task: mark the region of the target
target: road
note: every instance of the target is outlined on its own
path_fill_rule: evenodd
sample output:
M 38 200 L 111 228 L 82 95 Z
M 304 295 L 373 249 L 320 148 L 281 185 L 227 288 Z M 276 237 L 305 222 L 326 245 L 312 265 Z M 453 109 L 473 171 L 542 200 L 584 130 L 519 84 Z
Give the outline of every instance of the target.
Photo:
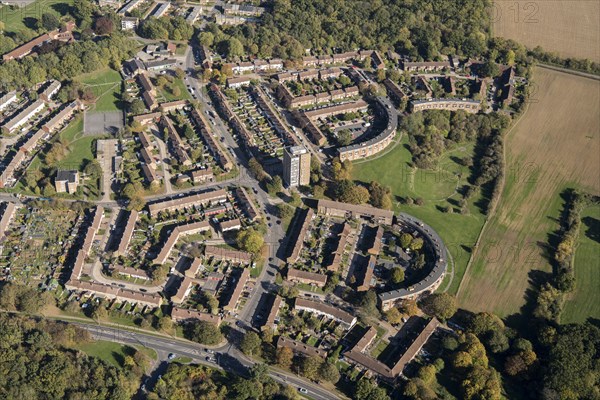
M 284 260 L 280 249 L 285 249 L 287 245 L 287 239 L 282 225 L 278 222 L 275 205 L 281 200 L 271 198 L 260 186 L 258 182 L 251 175 L 247 169 L 248 158 L 243 150 L 239 146 L 221 119 L 217 118 L 210 118 L 213 122 L 213 128 L 217 135 L 224 138 L 224 144 L 235 156 L 238 161 L 238 166 L 240 173 L 239 183 L 253 188 L 254 195 L 262 206 L 262 210 L 271 222 L 264 239 L 267 247 L 267 259 L 255 286 L 238 318 L 250 326 L 257 307 L 264 293 L 276 289 L 275 278 L 278 271 L 278 262 Z M 194 46 L 198 44 L 192 43 L 187 50 L 185 58 L 185 70 L 186 74 L 185 81 L 186 87 L 191 95 L 195 94 L 204 112 L 208 114 L 217 115 L 217 113 L 208 97 L 204 92 L 203 85 L 195 76 Z
M 206 351 L 206 346 L 179 339 L 162 337 L 145 334 L 138 332 L 131 332 L 115 328 L 76 322 L 75 324 L 89 331 L 95 339 L 103 340 L 125 344 L 138 345 L 154 349 L 160 354 L 167 354 L 172 353 L 178 356 L 190 357 L 198 363 L 221 369 L 243 376 L 247 376 L 249 368 L 253 366 L 254 362 L 248 359 L 238 350 L 230 344 L 217 348 L 209 349 L 210 353 Z M 318 385 L 300 377 L 282 372 L 270 370 L 269 375 L 278 383 L 290 385 L 297 388 L 302 387 L 307 389 L 309 397 L 319 400 L 335 400 L 341 398 Z M 214 351 L 217 360 L 217 364 L 207 361 L 206 357 L 211 356 Z

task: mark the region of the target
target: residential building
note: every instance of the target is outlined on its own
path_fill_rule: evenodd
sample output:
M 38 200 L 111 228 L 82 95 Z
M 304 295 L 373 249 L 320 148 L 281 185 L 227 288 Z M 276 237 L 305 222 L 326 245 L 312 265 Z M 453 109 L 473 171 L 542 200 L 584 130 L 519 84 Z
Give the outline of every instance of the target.
M 116 256 L 121 256 L 126 254 L 134 232 L 135 226 L 137 222 L 139 215 L 138 211 L 132 210 L 129 214 L 122 236 L 119 242 L 118 248 L 116 252 Z
M 233 78 L 228 78 L 226 84 L 227 82 L 227 87 L 232 88 L 238 88 L 249 85 L 251 81 L 251 79 L 247 77 L 235 77 Z
M 417 100 L 412 100 L 410 103 L 411 112 L 417 112 L 427 110 L 438 109 L 454 111 L 461 110 L 471 113 L 477 113 L 481 108 L 481 103 L 478 101 L 469 99 L 449 98 L 442 98 L 438 99 L 432 98 L 433 99 Z
M 298 297 L 295 301 L 295 311 L 304 311 L 327 317 L 337 321 L 347 329 L 351 329 L 357 322 L 357 318 L 351 314 L 337 307 L 324 303 Z
M 111 274 L 114 276 L 117 275 L 123 275 L 130 278 L 139 279 L 149 281 L 150 278 L 145 270 L 139 269 L 124 266 L 120 265 L 114 265 L 110 267 Z
M 325 359 L 327 356 L 327 350 L 317 348 L 292 339 L 284 336 L 279 336 L 276 346 L 279 348 L 286 347 L 291 349 L 295 353 L 300 353 L 310 357 L 319 357 Z
M 207 322 L 212 323 L 217 326 L 219 326 L 222 320 L 220 316 L 211 314 L 209 313 L 186 309 L 178 307 L 173 307 L 171 312 L 171 316 L 173 320 L 177 322 L 190 320 L 194 320 L 194 319 Z
M 327 281 L 327 276 L 323 274 L 305 271 L 289 267 L 287 275 L 287 280 L 291 282 L 295 282 L 304 284 L 313 285 L 321 288 L 324 287 Z
M 234 263 L 245 264 L 252 264 L 252 254 L 247 252 L 229 249 L 210 245 L 206 245 L 204 255 L 207 258 L 212 258 L 216 260 L 224 260 L 229 261 Z
M 307 149 L 301 146 L 294 146 L 285 148 L 283 158 L 283 179 L 287 187 L 307 186 L 310 182 L 310 172 L 311 156 Z
M 9 202 L 5 202 L 6 205 L 3 210 L 2 215 L 0 219 L 0 242 L 5 236 L 8 228 L 14 217 L 15 212 L 17 209 L 15 203 Z
M 45 105 L 43 100 L 39 99 L 30 104 L 2 126 L 2 130 L 7 133 L 12 133 L 19 128 L 26 124 L 38 113 L 43 110 Z
M 5 109 L 13 103 L 17 101 L 17 98 L 16 91 L 12 91 L 5 94 L 0 97 L 0 112 L 4 111 Z
M 54 40 L 65 42 L 68 42 L 74 40 L 72 33 L 72 31 L 75 27 L 75 22 L 70 21 L 65 24 L 65 28 L 63 29 L 52 31 L 37 37 L 11 51 L 3 55 L 3 61 L 8 61 L 22 58 L 28 55 L 37 47 L 47 42 Z
M 393 220 L 394 215 L 394 211 L 385 210 L 366 205 L 357 205 L 322 199 L 318 201 L 318 211 L 319 213 L 331 216 L 344 218 L 348 217 L 355 218 L 357 217 L 370 218 L 380 223 L 391 225 Z
M 304 240 L 306 236 L 309 227 L 314 216 L 314 211 L 310 207 L 304 215 L 301 225 L 299 223 L 299 228 L 298 235 L 289 257 L 287 257 L 287 263 L 293 263 L 297 262 L 301 251 L 304 245 Z
M 136 8 L 145 1 L 143 0 L 132 0 L 124 5 L 118 12 L 118 14 L 123 15 L 130 12 Z
M 177 64 L 177 60 L 175 59 L 162 59 L 160 60 L 156 60 L 146 61 L 145 64 L 146 70 L 153 72 L 158 72 L 175 67 Z
M 51 133 L 59 129 L 66 121 L 72 117 L 75 112 L 83 108 L 83 104 L 79 100 L 75 100 L 67 105 L 55 115 L 52 119 L 42 126 L 42 130 L 47 133 Z
M 214 176 L 212 168 L 208 167 L 209 168 L 202 169 L 198 169 L 190 172 L 190 177 L 193 183 L 198 184 L 200 184 L 208 182 L 213 182 L 214 180 Z
M 126 302 L 154 308 L 159 307 L 162 303 L 162 297 L 157 293 L 147 293 L 121 288 L 115 286 L 98 283 L 91 281 L 85 281 L 70 279 L 65 286 L 69 290 L 80 292 L 83 292 L 83 296 L 87 295 L 100 297 L 113 300 L 120 302 Z
M 55 188 L 57 193 L 65 193 L 74 194 L 77 190 L 79 183 L 79 171 L 73 170 L 59 170 L 55 178 Z
M 223 309 L 227 311 L 234 311 L 236 308 L 239 300 L 247 283 L 250 276 L 250 272 L 248 268 L 243 268 L 239 277 L 235 282 L 231 295 L 228 300 L 224 304 Z
M 283 300 L 282 296 L 274 295 L 274 299 L 269 311 L 269 313 L 265 321 L 265 323 L 261 328 L 261 330 L 271 329 L 271 330 L 275 331 L 276 327 L 277 319 Z
M 181 236 L 187 235 L 191 235 L 210 230 L 211 228 L 208 221 L 204 221 L 200 222 L 195 222 L 176 226 L 171 232 L 166 241 L 163 245 L 159 253 L 153 261 L 156 264 L 164 264 L 167 260 L 173 248 Z
M 166 200 L 154 203 L 148 205 L 150 216 L 154 218 L 161 212 L 167 212 L 181 210 L 188 208 L 212 204 L 217 204 L 225 202 L 227 199 L 227 191 L 224 189 L 219 189 L 217 190 L 213 190 L 202 193 L 193 194 L 177 198 L 170 200 Z
M 180 304 L 184 302 L 187 297 L 188 297 L 192 290 L 194 285 L 194 281 L 188 277 L 184 277 L 175 295 L 171 296 L 171 301 L 176 304 Z
M 121 22 L 121 30 L 134 30 L 136 29 L 138 25 L 139 19 L 135 17 L 122 17 Z

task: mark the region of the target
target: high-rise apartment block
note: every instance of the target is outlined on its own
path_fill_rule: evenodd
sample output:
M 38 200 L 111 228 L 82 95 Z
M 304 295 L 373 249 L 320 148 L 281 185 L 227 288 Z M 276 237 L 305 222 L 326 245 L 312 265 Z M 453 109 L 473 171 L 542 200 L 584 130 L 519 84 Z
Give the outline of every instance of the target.
M 301 146 L 293 146 L 285 149 L 283 157 L 283 179 L 287 187 L 295 187 L 301 185 L 308 185 L 310 182 L 310 154 L 307 149 Z

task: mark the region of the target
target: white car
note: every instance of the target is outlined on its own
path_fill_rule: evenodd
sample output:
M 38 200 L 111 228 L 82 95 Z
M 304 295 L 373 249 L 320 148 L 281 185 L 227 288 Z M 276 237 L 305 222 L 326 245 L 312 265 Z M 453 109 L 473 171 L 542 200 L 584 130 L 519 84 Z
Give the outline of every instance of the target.
M 307 394 L 308 392 L 308 390 L 304 388 L 300 387 L 299 386 L 298 390 L 300 393 Z

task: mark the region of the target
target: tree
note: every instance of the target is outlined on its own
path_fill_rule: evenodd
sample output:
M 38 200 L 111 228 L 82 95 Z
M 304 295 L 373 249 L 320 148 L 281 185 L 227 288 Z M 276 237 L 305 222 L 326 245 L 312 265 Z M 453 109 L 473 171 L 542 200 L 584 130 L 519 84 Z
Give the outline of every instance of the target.
M 391 275 L 391 279 L 394 284 L 398 284 L 404 281 L 405 277 L 404 269 L 400 267 L 396 267 L 392 270 Z
M 264 238 L 262 234 L 253 228 L 238 231 L 236 242 L 239 248 L 243 250 L 251 253 L 255 255 L 259 254 L 263 246 L 264 242 Z
M 385 390 L 374 383 L 370 380 L 366 378 L 362 378 L 362 379 L 358 381 L 354 395 L 356 400 L 389 400 L 389 396 L 387 396 Z
M 399 324 L 401 321 L 402 316 L 398 309 L 395 307 L 393 307 L 388 310 L 385 313 L 386 320 L 391 324 L 396 325 L 394 324 Z
M 301 361 L 299 366 L 300 370 L 300 373 L 305 377 L 311 380 L 316 380 L 319 375 L 319 370 L 323 362 L 323 361 L 320 357 L 312 356 L 304 356 Z
M 233 38 L 233 37 L 225 41 L 225 54 L 228 59 L 230 59 L 240 57 L 244 55 L 244 49 L 242 44 L 237 38 Z
M 206 31 L 199 33 L 198 40 L 202 46 L 212 47 L 214 43 L 214 37 L 213 33 Z
M 134 98 L 129 105 L 129 111 L 134 115 L 142 114 L 145 110 L 146 109 L 144 104 L 142 100 L 138 98 Z
M 281 203 L 277 205 L 277 213 L 279 217 L 283 220 L 286 220 L 290 218 L 294 215 L 294 208 L 289 205 L 284 203 Z
M 343 129 L 337 133 L 337 142 L 338 146 L 342 147 L 347 146 L 352 143 L 353 137 L 351 132 L 347 129 Z
M 283 190 L 283 185 L 282 178 L 278 175 L 277 175 L 272 178 L 270 182 L 266 185 L 268 193 L 272 196 L 276 196 L 275 195 Z
M 419 311 L 418 308 L 416 301 L 412 299 L 404 299 L 400 302 L 399 307 L 399 309 L 403 315 L 410 317 L 411 316 L 417 315 Z
M 249 160 L 248 165 L 249 170 L 253 177 L 259 181 L 262 181 L 267 175 L 262 166 L 254 157 Z
M 94 22 L 94 32 L 98 35 L 105 35 L 109 34 L 113 31 L 114 27 L 113 21 L 111 18 L 104 16 L 100 17 L 98 17 Z
M 403 249 L 407 249 L 410 245 L 413 239 L 412 235 L 411 235 L 408 233 L 402 233 L 400 236 L 400 245 Z
M 171 318 L 167 316 L 164 316 L 158 319 L 158 329 L 159 329 L 165 332 L 170 332 L 173 328 L 173 322 Z
M 369 186 L 370 200 L 371 204 L 375 207 L 384 209 L 388 209 L 388 210 L 392 208 L 391 191 L 390 187 L 380 185 L 377 181 L 372 181 Z
M 493 400 L 501 398 L 501 384 L 499 374 L 493 368 L 484 368 L 476 365 L 474 368 L 470 369 L 465 378 L 461 383 L 461 387 L 464 398 L 468 400 L 475 399 L 486 399 Z
M 347 180 L 351 179 L 352 173 L 352 165 L 350 161 L 345 161 L 342 163 L 337 157 L 333 159 L 332 164 L 333 176 L 335 181 Z
M 419 237 L 420 238 L 414 238 L 411 242 L 409 246 L 410 249 L 414 251 L 419 250 L 423 247 L 423 239 Z
M 93 10 L 93 6 L 89 0 L 74 0 L 73 6 L 73 10 L 74 16 L 83 22 L 90 21 Z
M 252 331 L 248 331 L 244 336 L 240 344 L 240 348 L 244 354 L 249 355 L 258 355 L 260 352 L 261 340 L 257 333 Z
M 374 290 L 367 290 L 363 295 L 360 304 L 361 308 L 369 315 L 377 314 L 377 296 Z
M 446 320 L 452 317 L 457 312 L 457 305 L 455 297 L 447 293 L 434 293 L 423 299 L 420 304 L 421 309 L 427 314 L 442 320 Z
M 336 384 L 340 378 L 340 374 L 338 369 L 334 363 L 328 362 L 323 362 L 319 370 L 319 375 L 320 379 Z
M 44 13 L 41 18 L 38 22 L 38 29 L 48 31 L 53 31 L 59 28 L 60 26 L 60 22 L 58 18 L 53 14 L 49 13 Z
M 335 199 L 342 202 L 354 204 L 363 204 L 369 201 L 369 193 L 367 189 L 363 186 L 355 185 L 354 182 L 348 179 L 343 180 L 339 181 L 335 184 L 334 192 L 333 194 Z
M 216 325 L 206 321 L 201 321 L 197 320 L 187 324 L 184 329 L 184 333 L 187 339 L 203 344 L 210 345 L 215 345 L 219 343 L 224 339 L 220 331 Z
M 285 369 L 289 369 L 291 367 L 293 360 L 294 355 L 293 352 L 290 348 L 286 347 L 280 347 L 278 348 L 277 349 L 276 355 L 277 365 L 278 365 Z

